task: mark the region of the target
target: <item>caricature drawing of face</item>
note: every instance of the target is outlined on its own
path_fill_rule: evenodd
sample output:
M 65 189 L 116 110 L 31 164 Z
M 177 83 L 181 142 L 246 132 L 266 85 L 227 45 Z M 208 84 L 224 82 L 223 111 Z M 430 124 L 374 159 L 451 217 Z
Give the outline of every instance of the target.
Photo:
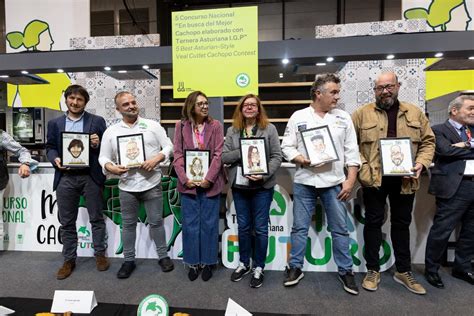
M 84 146 L 82 141 L 78 139 L 74 139 L 69 143 L 68 150 L 72 156 L 72 157 L 77 159 L 82 153 L 84 149 Z
M 397 166 L 400 166 L 402 163 L 404 159 L 404 155 L 401 150 L 401 147 L 398 145 L 392 145 L 390 151 L 391 149 L 391 159 L 393 163 Z
M 251 159 L 252 159 L 252 163 L 255 164 L 259 164 L 260 162 L 260 158 L 258 150 L 255 146 L 252 150 Z
M 140 150 L 136 141 L 132 140 L 131 140 L 127 143 L 126 148 L 127 149 L 126 152 L 127 152 L 126 157 L 130 160 L 135 160 L 138 156 L 140 152 Z
M 192 162 L 191 165 L 191 169 L 190 171 L 193 176 L 200 175 L 202 175 L 202 170 L 203 168 L 202 161 L 199 157 L 195 157 Z
M 259 152 L 258 147 L 251 145 L 248 149 L 248 159 L 249 167 L 252 168 L 256 167 L 260 165 L 260 156 Z
M 324 142 L 324 137 L 321 135 L 313 135 L 315 136 L 311 137 L 311 141 L 313 145 L 314 149 L 314 151 L 318 154 L 324 153 L 326 149 L 326 146 Z

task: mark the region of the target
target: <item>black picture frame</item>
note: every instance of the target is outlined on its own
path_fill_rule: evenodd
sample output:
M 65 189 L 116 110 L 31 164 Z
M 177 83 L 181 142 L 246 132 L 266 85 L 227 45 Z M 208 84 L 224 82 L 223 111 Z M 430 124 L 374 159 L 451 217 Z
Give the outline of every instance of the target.
M 195 183 L 199 183 L 203 181 L 208 173 L 211 161 L 210 150 L 199 150 L 195 149 L 191 150 L 187 148 L 184 152 L 185 171 L 189 180 L 193 181 Z M 195 166 L 199 167 L 202 170 L 196 170 Z
M 383 138 L 379 139 L 379 149 L 381 160 L 382 176 L 414 176 L 415 172 L 411 170 L 414 166 L 414 161 L 410 137 L 401 137 L 399 138 Z
M 90 136 L 88 133 L 76 132 L 61 132 L 61 141 L 62 145 L 61 156 L 61 166 L 69 168 L 88 168 L 90 165 Z
M 240 149 L 242 161 L 242 176 L 261 175 L 268 175 L 269 173 L 268 159 L 266 143 L 266 139 L 261 137 L 254 137 L 250 138 L 239 138 Z M 258 161 L 251 161 L 254 159 L 256 160 L 258 157 Z
M 307 154 L 307 158 L 311 161 L 311 166 L 318 166 L 337 161 L 340 159 L 332 136 L 328 125 L 319 126 L 301 131 L 300 130 L 300 134 Z
M 138 134 L 133 134 L 117 136 L 117 145 L 118 161 L 119 165 L 121 165 L 130 169 L 137 168 L 141 167 L 141 166 L 146 159 L 144 140 L 144 135 L 140 133 Z

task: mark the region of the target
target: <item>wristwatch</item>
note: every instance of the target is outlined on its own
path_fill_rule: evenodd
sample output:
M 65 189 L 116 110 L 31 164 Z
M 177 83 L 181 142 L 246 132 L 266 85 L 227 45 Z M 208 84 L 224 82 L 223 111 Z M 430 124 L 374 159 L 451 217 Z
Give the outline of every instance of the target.
M 465 144 L 465 148 L 468 149 L 472 148 L 471 147 L 471 142 L 470 141 L 467 141 L 463 144 Z

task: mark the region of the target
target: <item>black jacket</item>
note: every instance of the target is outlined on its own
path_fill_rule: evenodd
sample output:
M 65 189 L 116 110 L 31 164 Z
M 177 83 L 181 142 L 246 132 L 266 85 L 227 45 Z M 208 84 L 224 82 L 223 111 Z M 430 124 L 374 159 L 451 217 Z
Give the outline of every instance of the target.
M 465 160 L 474 159 L 474 148 L 466 149 L 450 146 L 455 143 L 462 142 L 462 139 L 454 127 L 447 121 L 443 124 L 440 124 L 432 127 L 436 138 L 436 142 L 435 157 L 434 161 L 435 165 L 431 172 L 431 178 L 429 188 L 429 193 L 434 195 L 439 198 L 451 198 L 457 191 L 462 179 L 465 166 Z M 470 130 L 474 131 L 474 126 L 470 126 Z
M 55 173 L 53 187 L 55 191 L 59 183 L 62 173 L 55 165 L 54 159 L 61 156 L 62 147 L 61 132 L 65 131 L 65 116 L 61 116 L 48 122 L 47 142 L 46 146 L 48 159 L 55 168 Z M 83 132 L 91 134 L 97 134 L 102 142 L 102 136 L 106 128 L 105 120 L 102 117 L 85 112 L 83 118 Z M 97 148 L 90 148 L 90 174 L 92 178 L 98 185 L 102 186 L 105 180 L 105 177 L 102 171 L 102 169 L 98 161 L 100 150 L 100 146 Z

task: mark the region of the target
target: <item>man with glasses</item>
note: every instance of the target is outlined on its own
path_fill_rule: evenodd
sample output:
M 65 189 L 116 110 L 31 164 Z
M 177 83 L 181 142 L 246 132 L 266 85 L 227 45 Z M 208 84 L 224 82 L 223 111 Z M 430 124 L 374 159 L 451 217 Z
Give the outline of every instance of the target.
M 375 103 L 366 104 L 355 111 L 352 116 L 359 143 L 360 156 L 362 163 L 358 177 L 362 186 L 365 209 L 365 221 L 364 232 L 366 265 L 368 271 L 362 285 L 365 290 L 372 291 L 377 290 L 380 279 L 379 251 L 382 243 L 382 233 L 381 228 L 384 222 L 385 209 L 387 196 L 390 202 L 391 238 L 394 250 L 396 270 L 394 280 L 403 285 L 410 291 L 417 294 L 426 294 L 425 290 L 416 280 L 411 271 L 410 236 L 409 229 L 415 193 L 420 187 L 419 177 L 423 168 L 428 168 L 431 163 L 434 153 L 434 135 L 428 120 L 419 107 L 398 100 L 398 93 L 400 86 L 397 76 L 391 71 L 380 75 L 375 81 Z M 414 176 L 410 177 L 397 176 L 383 177 L 379 147 L 379 139 L 387 137 L 410 137 L 415 166 L 413 168 Z

